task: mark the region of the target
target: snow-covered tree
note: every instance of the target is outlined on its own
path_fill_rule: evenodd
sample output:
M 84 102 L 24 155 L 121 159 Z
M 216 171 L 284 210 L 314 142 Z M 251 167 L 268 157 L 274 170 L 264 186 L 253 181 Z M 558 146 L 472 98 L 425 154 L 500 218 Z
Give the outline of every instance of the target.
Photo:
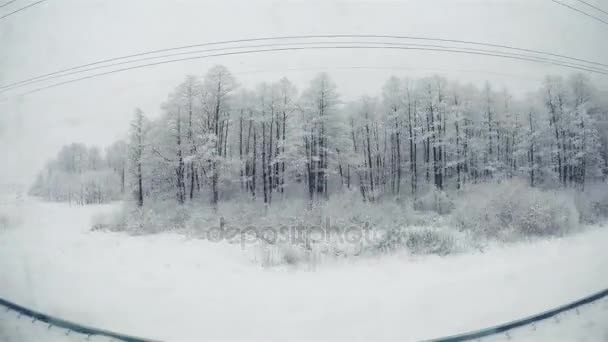
M 148 129 L 148 121 L 141 109 L 137 108 L 134 114 L 134 118 L 131 123 L 131 127 L 129 141 L 129 168 L 131 171 L 135 185 L 135 195 L 138 206 L 143 206 L 144 200 L 144 187 L 143 183 L 144 173 L 143 166 L 146 155 L 146 133 Z

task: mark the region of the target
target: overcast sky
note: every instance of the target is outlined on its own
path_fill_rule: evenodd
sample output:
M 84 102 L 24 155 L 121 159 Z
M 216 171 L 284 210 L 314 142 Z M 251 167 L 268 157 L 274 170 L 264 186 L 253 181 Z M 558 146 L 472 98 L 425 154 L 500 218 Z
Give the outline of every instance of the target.
M 107 58 L 176 46 L 236 39 L 283 35 L 348 34 L 403 35 L 475 41 L 546 51 L 608 64 L 608 26 L 548 0 L 421 0 L 399 1 L 310 1 L 94 0 L 49 0 L 0 21 L 0 84 L 6 84 L 61 69 Z M 569 69 L 520 61 L 470 55 L 402 50 L 314 50 L 228 56 L 177 63 L 124 72 L 70 84 L 0 103 L 0 164 L 0 182 L 30 182 L 37 171 L 62 145 L 72 142 L 105 145 L 125 136 L 134 107 L 141 107 L 150 117 L 158 116 L 160 104 L 170 90 L 188 74 L 202 74 L 213 64 L 224 64 L 232 71 L 243 86 L 251 87 L 261 81 L 273 81 L 287 75 L 301 90 L 318 71 L 329 71 L 345 100 L 364 94 L 377 95 L 384 81 L 391 75 L 417 77 L 438 74 L 463 82 L 483 83 L 486 79 L 498 87 L 508 87 L 516 96 L 537 88 L 546 74 L 570 74 Z M 20 0 L 0 10 L 0 16 L 36 1 Z M 600 88 L 608 88 L 608 77 L 592 76 Z M 585 0 L 600 7 L 608 8 L 606 0 Z M 576 0 L 560 0 L 567 4 L 583 8 Z

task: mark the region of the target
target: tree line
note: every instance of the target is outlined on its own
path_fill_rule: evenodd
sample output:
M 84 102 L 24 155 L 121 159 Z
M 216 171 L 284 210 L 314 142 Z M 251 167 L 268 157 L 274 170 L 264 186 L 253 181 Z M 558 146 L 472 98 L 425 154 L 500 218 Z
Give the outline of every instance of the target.
M 64 201 L 77 204 L 96 204 L 121 199 L 125 193 L 127 173 L 126 169 L 127 163 L 126 156 L 127 146 L 125 142 L 119 141 L 108 147 L 104 156 L 99 148 L 93 146 L 89 147 L 81 143 L 74 143 L 62 147 L 56 157 L 48 161 L 45 167 L 38 175 L 29 192 L 31 195 L 38 196 L 50 201 Z
M 147 199 L 174 198 L 178 204 L 206 197 L 214 208 L 222 199 L 245 198 L 269 205 L 288 196 L 305 196 L 311 205 L 339 191 L 351 190 L 359 192 L 363 201 L 375 202 L 387 198 L 410 196 L 415 198 L 429 189 L 448 191 L 461 189 L 469 184 L 516 177 L 527 179 L 530 186 L 584 188 L 589 181 L 604 179 L 608 171 L 608 107 L 606 94 L 599 91 L 584 74 L 573 74 L 566 78 L 549 75 L 535 92 L 517 100 L 505 89 L 496 90 L 488 83 L 480 88 L 470 84 L 459 84 L 438 76 L 415 79 L 390 77 L 377 97 L 364 96 L 354 101 L 343 101 L 328 73 L 319 73 L 301 93 L 286 77 L 271 83 L 261 83 L 254 90 L 241 87 L 229 70 L 222 66 L 214 66 L 202 77 L 188 76 L 168 96 L 161 107 L 161 115 L 152 120 L 137 108 L 127 141 L 116 143 L 124 148 L 109 149 L 108 158 L 125 162 L 118 169 L 127 170 L 126 191 L 132 193 L 141 207 Z

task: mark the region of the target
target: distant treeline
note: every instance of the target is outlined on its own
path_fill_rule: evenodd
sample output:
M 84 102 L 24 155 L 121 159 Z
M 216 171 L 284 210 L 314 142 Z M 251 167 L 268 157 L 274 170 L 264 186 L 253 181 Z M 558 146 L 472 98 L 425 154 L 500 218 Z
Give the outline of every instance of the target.
M 125 155 L 126 147 L 125 143 L 116 143 L 106 150 L 104 157 L 98 147 L 91 147 L 78 143 L 74 143 L 63 147 L 56 157 L 48 162 L 45 167 L 39 174 L 29 193 L 31 195 L 38 196 L 50 201 L 65 201 L 78 204 L 89 204 L 104 203 L 122 198 L 125 188 Z

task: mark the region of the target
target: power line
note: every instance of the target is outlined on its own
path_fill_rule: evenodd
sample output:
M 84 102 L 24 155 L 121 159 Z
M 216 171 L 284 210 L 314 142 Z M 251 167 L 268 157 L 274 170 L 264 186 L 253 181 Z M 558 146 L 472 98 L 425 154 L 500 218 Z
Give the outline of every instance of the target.
M 323 47 L 295 47 L 257 50 L 241 51 L 215 54 L 182 58 L 159 62 L 151 63 L 124 68 L 91 75 L 78 78 L 53 84 L 26 92 L 17 96 L 21 96 L 41 91 L 47 89 L 71 83 L 93 78 L 125 71 L 166 64 L 184 61 L 202 59 L 222 56 L 281 51 L 320 49 L 391 49 L 410 50 L 433 51 L 437 51 L 469 54 L 491 56 L 532 61 L 536 61 L 531 59 L 494 54 L 444 49 L 419 48 L 411 47 L 397 47 L 391 46 L 387 47 L 369 46 L 325 46 Z M 553 64 L 581 70 L 590 71 L 590 70 L 583 68 L 569 66 L 558 63 L 549 63 Z M 595 71 L 595 72 L 608 75 L 608 72 L 603 72 Z
M 507 56 L 522 57 L 541 62 L 547 62 L 549 63 L 556 62 L 571 66 L 580 67 L 595 71 L 606 72 L 604 69 L 568 62 L 559 61 L 542 57 L 533 56 L 522 54 L 483 49 L 471 48 L 464 48 L 448 46 L 421 44 L 386 42 L 354 41 L 347 41 L 345 42 L 313 42 L 291 43 L 279 43 L 228 47 L 213 49 L 183 52 L 142 58 L 134 60 L 131 60 L 74 71 L 37 79 L 10 86 L 0 87 L 0 93 L 26 85 L 48 81 L 55 79 L 106 68 L 150 60 L 159 59 L 177 56 L 235 49 L 258 48 L 265 48 L 279 46 L 302 45 L 318 45 L 331 43 L 332 44 L 342 43 L 343 44 L 375 44 L 399 46 L 405 46 L 426 47 L 443 49 L 449 48 L 475 52 L 494 53 Z
M 381 35 L 350 34 L 335 34 L 331 35 L 314 35 L 286 36 L 266 37 L 243 39 L 204 43 L 174 47 L 155 50 L 101 60 L 72 67 L 33 77 L 2 86 L 0 88 L 3 89 L 47 77 L 83 68 L 110 62 L 137 57 L 159 53 L 191 48 L 207 46 L 271 40 L 302 39 L 311 39 L 315 38 L 319 39 L 330 38 L 375 38 L 398 39 L 405 39 L 442 42 L 485 46 L 510 50 L 532 53 L 562 58 L 585 63 L 608 67 L 608 64 L 601 63 L 554 53 L 502 45 L 460 40 L 411 36 Z
M 509 56 L 497 54 L 467 51 L 452 49 L 421 48 L 417 47 L 381 46 L 317 46 L 315 47 L 293 47 L 265 49 L 228 52 L 199 56 L 188 57 L 128 67 L 95 74 L 61 82 L 56 83 L 25 92 L 15 96 L 19 97 L 52 88 L 72 83 L 130 70 L 139 69 L 153 66 L 192 60 L 202 59 L 223 56 L 247 54 L 285 51 L 323 49 L 383 49 L 408 50 L 446 52 L 459 53 L 512 59 L 539 62 L 528 58 Z M 608 75 L 608 72 L 595 71 L 584 68 L 566 65 L 556 62 L 550 64 L 567 67 L 575 69 L 588 71 Z
M 608 21 L 606 21 L 598 17 L 583 11 L 579 9 L 569 5 L 557 0 L 551 0 L 551 1 L 560 5 L 568 8 L 582 14 L 586 16 L 594 19 L 607 25 L 608 25 Z
M 235 75 L 243 75 L 261 73 L 275 73 L 279 72 L 300 71 L 336 70 L 388 70 L 393 71 L 397 70 L 422 71 L 436 73 L 464 73 L 478 75 L 492 75 L 504 77 L 507 77 L 521 81 L 532 82 L 539 84 L 544 80 L 544 78 L 534 77 L 530 77 L 520 74 L 501 72 L 497 72 L 488 70 L 468 69 L 446 68 L 428 67 L 387 66 L 383 67 L 377 66 L 363 66 L 341 66 L 319 67 L 313 67 L 293 68 L 269 70 L 270 69 L 264 69 L 241 71 L 234 72 Z
M 0 17 L 0 20 L 4 19 L 10 16 L 22 11 L 39 4 L 44 2 L 48 0 L 39 0 L 39 1 L 18 9 L 5 15 Z M 4 4 L 3 6 L 10 4 L 11 2 Z
M 406 66 L 376 66 L 370 65 L 338 66 L 317 66 L 293 68 L 259 69 L 249 69 L 241 70 L 237 69 L 231 73 L 238 76 L 245 75 L 268 73 L 280 73 L 314 71 L 333 71 L 356 70 L 376 70 L 399 71 L 405 70 L 412 71 L 422 71 L 436 73 L 461 73 L 495 75 L 497 76 L 508 77 L 522 81 L 539 83 L 543 81 L 543 78 L 535 77 L 530 77 L 520 74 L 490 71 L 491 70 L 463 69 L 443 67 L 444 68 L 432 67 Z M 136 86 L 142 83 L 137 81 Z M 151 82 L 143 82 L 147 84 Z M 5 98 L 0 100 L 7 100 Z M 158 83 L 158 81 L 153 82 Z
M 576 0 L 590 7 L 607 15 L 608 15 L 608 11 L 606 11 L 598 7 L 583 0 Z
M 6 7 L 7 6 L 17 1 L 18 0 L 11 0 L 7 2 L 1 5 L 0 4 L 0 8 Z

